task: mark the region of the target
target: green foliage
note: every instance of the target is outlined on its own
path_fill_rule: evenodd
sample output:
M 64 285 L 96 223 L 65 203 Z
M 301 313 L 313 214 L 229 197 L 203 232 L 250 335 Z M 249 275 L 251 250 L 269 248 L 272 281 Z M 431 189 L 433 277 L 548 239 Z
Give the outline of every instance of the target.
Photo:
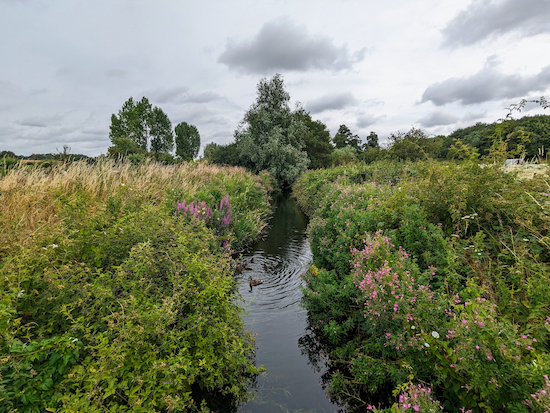
M 155 153 L 167 153 L 173 150 L 174 140 L 171 123 L 167 115 L 159 107 L 153 107 L 151 114 L 151 122 L 150 133 L 151 137 L 150 146 L 151 151 Z
M 308 130 L 302 118 L 294 115 L 289 106 L 290 96 L 284 88 L 282 75 L 276 74 L 271 80 L 262 79 L 257 87 L 257 99 L 245 115 L 241 126 L 235 133 L 235 142 L 240 155 L 241 161 L 246 167 L 250 166 L 257 171 L 266 170 L 283 186 L 293 183 L 303 171 L 305 171 L 310 162 L 307 154 L 304 150 L 304 141 L 303 137 Z
M 331 155 L 331 162 L 332 166 L 346 165 L 355 164 L 358 160 L 357 154 L 357 150 L 350 145 L 334 149 Z
M 187 160 L 192 160 L 197 157 L 200 147 L 200 135 L 196 127 L 185 122 L 180 122 L 175 128 L 176 155 L 182 159 Z
M 274 180 L 266 173 L 254 177 L 244 171 L 200 166 L 190 169 L 184 179 L 178 178 L 178 169 L 159 165 L 131 167 L 126 164 L 90 166 L 78 179 L 73 177 L 79 165 L 74 163 L 63 170 L 52 169 L 39 192 L 34 190 L 36 183 L 21 170 L 17 171 L 19 186 L 9 187 L 10 174 L 3 181 L 2 229 L 0 243 L 0 411 L 42 412 L 107 411 L 207 411 L 233 407 L 249 398 L 248 384 L 261 369 L 253 364 L 253 337 L 245 332 L 231 271 L 230 250 L 241 248 L 257 238 L 269 213 L 269 194 Z M 231 205 L 233 221 L 221 232 L 206 227 L 203 222 L 174 215 L 177 201 L 194 199 L 217 203 L 224 197 Z M 167 168 L 165 176 L 175 178 L 158 187 L 163 168 Z M 31 218 L 20 211 L 27 203 L 33 206 Z M 114 184 L 109 180 L 114 176 L 120 179 Z M 29 231 L 28 225 L 39 224 Z
M 110 132 L 109 136 L 114 146 L 114 149 L 109 148 L 109 153 L 115 155 L 129 153 L 138 153 L 137 148 L 145 152 L 149 150 L 164 153 L 171 151 L 173 147 L 173 135 L 169 118 L 160 108 L 152 106 L 147 98 L 143 97 L 141 101 L 134 101 L 131 96 L 123 105 L 122 109 L 119 110 L 118 115 L 112 114 L 111 119 Z M 134 145 L 130 144 L 131 141 Z
M 477 148 L 468 146 L 459 140 L 455 139 L 455 142 L 450 147 L 447 153 L 447 159 L 466 160 L 473 161 L 479 158 L 479 153 Z
M 236 143 L 232 143 L 225 145 L 221 145 L 211 142 L 205 146 L 204 153 L 204 158 L 210 162 L 221 165 L 230 165 L 237 166 L 242 164 L 240 159 L 239 150 Z M 246 167 L 250 167 L 253 165 L 242 165 Z
M 413 127 L 411 130 L 405 133 L 399 132 L 390 135 L 389 139 L 388 158 L 394 160 L 405 160 L 412 161 L 426 159 L 431 159 L 439 157 L 439 153 L 441 146 L 441 142 L 437 140 L 428 137 L 425 131 Z
M 368 151 L 372 149 L 378 149 L 379 147 L 379 141 L 378 136 L 375 132 L 371 131 L 369 135 L 366 138 L 365 142 L 362 147 L 362 151 Z
M 310 160 L 309 169 L 315 169 L 324 168 L 331 165 L 331 154 L 334 149 L 330 141 L 331 141 L 330 133 L 325 124 L 318 120 L 313 121 L 309 113 L 299 107 L 294 113 L 295 117 L 303 121 L 306 127 L 305 133 L 302 137 L 305 145 L 305 150 Z
M 359 144 L 360 142 L 358 135 L 353 135 L 349 128 L 345 125 L 340 125 L 339 129 L 335 135 L 332 140 L 334 144 L 337 149 L 341 149 L 347 146 L 352 147 L 356 152 L 360 152 L 361 149 Z
M 7 174 L 9 170 L 15 167 L 20 161 L 21 160 L 14 156 L 5 155 L 0 158 L 0 176 L 3 176 Z
M 507 150 L 515 151 L 520 156 L 524 151 L 526 156 L 531 158 L 537 155 L 540 148 L 549 147 L 550 143 L 550 116 L 546 115 L 536 115 L 534 116 L 528 116 L 518 119 L 507 119 L 501 123 L 496 123 L 488 124 L 480 123 L 463 129 L 459 129 L 449 135 L 449 145 L 456 139 L 460 140 L 464 144 L 477 149 L 481 156 L 487 156 L 495 140 L 495 135 L 500 136 L 499 140 L 506 140 Z M 497 133 L 497 127 L 501 129 Z
M 547 239 L 550 223 L 547 218 L 548 198 L 548 176 L 537 176 L 529 181 L 521 181 L 495 167 L 482 167 L 472 162 L 439 163 L 424 162 L 412 164 L 395 163 L 393 179 L 382 179 L 377 172 L 382 166 L 389 172 L 390 164 L 376 164 L 307 172 L 295 184 L 297 200 L 312 218 L 308 230 L 315 265 L 305 277 L 304 306 L 310 311 L 311 327 L 326 342 L 320 347 L 332 361 L 329 389 L 335 398 L 352 405 L 361 400 L 375 411 L 419 411 L 421 405 L 431 408 L 439 403 L 448 411 L 503 412 L 544 411 L 550 407 L 547 396 L 550 361 L 548 347 L 550 328 L 549 246 Z M 421 383 L 432 398 L 419 398 L 409 392 L 411 383 Z M 389 392 L 393 387 L 400 398 L 394 403 Z M 416 403 L 403 402 L 405 396 Z

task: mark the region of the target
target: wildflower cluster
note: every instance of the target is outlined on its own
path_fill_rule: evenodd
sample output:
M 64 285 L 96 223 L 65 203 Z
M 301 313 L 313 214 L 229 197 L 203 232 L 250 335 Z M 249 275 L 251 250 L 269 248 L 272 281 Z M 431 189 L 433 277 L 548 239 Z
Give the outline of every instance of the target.
M 176 218 L 180 216 L 185 218 L 189 218 L 193 221 L 198 220 L 203 221 L 207 227 L 214 228 L 221 232 L 222 232 L 229 227 L 233 220 L 231 207 L 228 194 L 221 199 L 218 209 L 213 210 L 205 201 L 199 202 L 195 200 L 186 205 L 185 200 L 176 203 L 176 211 L 174 215 Z

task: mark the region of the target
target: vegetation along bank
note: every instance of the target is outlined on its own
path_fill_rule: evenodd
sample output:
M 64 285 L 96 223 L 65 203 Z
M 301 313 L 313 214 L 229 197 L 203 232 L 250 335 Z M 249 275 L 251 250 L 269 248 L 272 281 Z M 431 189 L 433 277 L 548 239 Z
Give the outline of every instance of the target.
M 315 262 L 305 276 L 304 305 L 311 313 L 311 333 L 322 343 L 321 347 L 331 361 L 327 374 L 331 395 L 359 411 L 397 411 L 546 412 L 550 406 L 550 342 L 550 244 L 549 237 L 550 180 L 547 174 L 537 174 L 532 180 L 521 180 L 513 173 L 504 173 L 500 167 L 484 166 L 468 161 L 455 163 L 426 161 L 414 163 L 382 162 L 306 172 L 294 185 L 294 193 L 300 205 L 312 219 L 307 230 Z
M 266 173 L 252 175 L 241 168 L 192 163 L 168 166 L 152 163 L 138 165 L 103 161 L 93 165 L 82 162 L 61 163 L 49 169 L 22 166 L 10 170 L 0 182 L 0 412 L 37 412 L 114 411 L 152 412 L 209 411 L 220 405 L 237 404 L 248 399 L 247 383 L 262 369 L 255 367 L 252 353 L 254 340 L 244 329 L 231 272 L 231 254 L 244 248 L 259 236 L 270 213 L 270 197 L 275 181 Z

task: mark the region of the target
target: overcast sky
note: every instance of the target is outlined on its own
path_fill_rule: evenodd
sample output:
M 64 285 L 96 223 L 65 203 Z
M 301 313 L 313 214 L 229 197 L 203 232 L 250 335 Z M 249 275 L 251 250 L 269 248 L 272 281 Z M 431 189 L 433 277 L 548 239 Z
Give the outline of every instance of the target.
M 246 110 L 255 101 L 257 82 L 281 72 L 293 104 L 297 101 L 334 133 L 342 123 L 363 139 L 373 130 L 383 141 L 390 133 L 420 126 L 432 135 L 447 134 L 455 129 L 481 122 L 491 123 L 507 115 L 504 108 L 524 98 L 550 97 L 550 0 L 341 0 L 236 1 L 222 0 L 179 1 L 157 0 L 0 0 L 0 148 L 21 155 L 58 152 L 67 144 L 72 152 L 95 156 L 106 152 L 110 145 L 109 132 L 110 119 L 130 96 L 140 100 L 143 95 L 166 112 L 174 126 L 183 120 L 198 127 L 202 147 L 209 142 L 229 143 Z M 536 106 L 523 114 L 546 113 Z

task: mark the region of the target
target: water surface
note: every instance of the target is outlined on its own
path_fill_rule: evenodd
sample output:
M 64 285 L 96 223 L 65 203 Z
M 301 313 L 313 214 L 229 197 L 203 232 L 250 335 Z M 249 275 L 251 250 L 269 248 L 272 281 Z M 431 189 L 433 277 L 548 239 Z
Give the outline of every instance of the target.
M 257 243 L 241 260 L 251 269 L 242 272 L 237 278 L 240 293 L 244 300 L 244 306 L 249 314 L 243 317 L 247 329 L 256 334 L 256 364 L 265 366 L 266 372 L 258 377 L 253 390 L 255 394 L 254 400 L 239 408 L 239 413 L 302 412 L 334 412 L 338 410 L 337 406 L 329 401 L 321 385 L 321 374 L 309 363 L 307 355 L 303 355 L 298 342 L 306 333 L 307 323 L 307 311 L 299 306 L 301 298 L 301 274 L 305 272 L 311 260 L 311 251 L 305 235 L 307 218 L 299 209 L 292 198 L 286 193 L 276 201 L 276 209 L 270 223 L 270 228 L 265 239 Z M 263 280 L 263 284 L 255 287 L 250 291 L 248 276 Z

